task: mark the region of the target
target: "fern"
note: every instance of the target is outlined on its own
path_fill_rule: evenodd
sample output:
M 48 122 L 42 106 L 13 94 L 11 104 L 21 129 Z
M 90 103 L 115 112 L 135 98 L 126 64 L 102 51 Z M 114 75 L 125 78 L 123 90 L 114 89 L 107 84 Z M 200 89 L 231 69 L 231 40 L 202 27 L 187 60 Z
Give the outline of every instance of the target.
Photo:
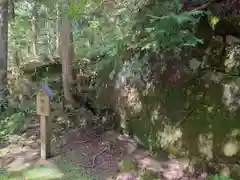
M 35 114 L 35 105 L 32 103 L 28 103 L 30 104 L 26 104 L 24 107 L 18 108 L 13 107 L 9 105 L 7 109 L 2 113 L 0 115 L 0 142 L 8 140 L 8 137 L 13 134 L 17 134 L 24 131 L 27 126 L 30 122 L 29 115 Z
M 199 17 L 200 17 L 205 14 L 201 12 L 183 12 L 181 13 L 176 13 L 166 14 L 161 16 L 161 12 L 159 16 L 158 17 L 158 12 L 157 15 L 148 15 L 150 18 L 150 22 L 151 22 L 145 30 L 145 31 L 148 35 L 142 42 L 142 46 L 147 47 L 153 50 L 157 49 L 166 50 L 173 50 L 177 48 L 181 48 L 187 46 L 195 46 L 200 43 L 202 43 L 202 41 L 196 37 L 193 33 L 193 29 L 195 24 L 199 21 Z M 173 12 L 179 12 L 179 6 L 176 6 L 176 9 L 173 10 Z M 143 44 L 146 42 L 146 39 L 150 39 L 153 41 L 147 41 L 147 44 Z

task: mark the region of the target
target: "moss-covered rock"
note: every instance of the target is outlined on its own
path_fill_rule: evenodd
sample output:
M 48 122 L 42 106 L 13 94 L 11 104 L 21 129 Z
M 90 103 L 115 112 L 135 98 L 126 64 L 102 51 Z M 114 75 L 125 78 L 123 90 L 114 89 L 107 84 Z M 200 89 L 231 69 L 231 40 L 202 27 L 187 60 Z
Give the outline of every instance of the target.
M 230 76 L 226 73 L 204 71 L 201 77 L 195 77 L 185 62 L 186 59 L 179 60 L 174 57 L 166 57 L 166 59 L 157 59 L 149 60 L 149 66 L 143 67 L 151 72 L 139 71 L 145 76 L 134 76 L 137 74 L 126 73 L 125 70 L 130 68 L 125 67 L 123 71 L 120 71 L 115 81 L 113 92 L 108 92 L 107 95 L 112 94 L 111 99 L 115 98 L 115 109 L 117 109 L 122 121 L 123 127 L 130 134 L 138 139 L 140 143 L 154 153 L 159 154 L 163 149 L 175 155 L 195 157 L 209 161 L 222 161 L 230 163 L 234 163 L 236 159 L 240 158 L 240 152 L 239 148 L 240 138 L 240 101 L 239 97 L 240 91 L 240 82 L 238 77 L 234 76 Z M 219 58 L 219 46 L 217 43 L 212 45 L 208 53 L 207 57 L 214 61 Z M 230 56 L 236 60 L 240 56 Z M 240 68 L 233 68 L 235 72 Z M 131 67 L 131 62 L 126 66 Z M 206 56 L 203 51 L 202 57 Z M 106 102 L 109 99 L 105 98 Z

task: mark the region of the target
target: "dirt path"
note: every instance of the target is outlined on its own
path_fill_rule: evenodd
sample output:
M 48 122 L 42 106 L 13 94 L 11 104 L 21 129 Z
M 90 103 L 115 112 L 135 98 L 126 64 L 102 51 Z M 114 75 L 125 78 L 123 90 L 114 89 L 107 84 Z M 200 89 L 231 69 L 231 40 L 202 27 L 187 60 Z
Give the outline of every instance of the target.
M 187 173 L 183 170 L 188 166 L 188 160 L 179 160 L 171 159 L 165 154 L 157 160 L 151 157 L 147 151 L 137 148 L 137 144 L 132 140 L 124 136 L 121 136 L 112 131 L 104 133 L 100 136 L 96 136 L 95 133 L 76 130 L 72 130 L 59 134 L 53 138 L 53 155 L 54 157 L 47 161 L 41 161 L 39 157 L 40 142 L 39 141 L 39 126 L 36 125 L 28 129 L 28 130 L 25 134 L 19 137 L 12 137 L 11 144 L 1 148 L 0 151 L 1 168 L 11 172 L 25 172 L 20 175 L 24 178 L 26 175 L 26 170 L 30 169 L 33 170 L 32 166 L 46 165 L 54 169 L 49 173 L 49 177 L 54 171 L 56 175 L 55 179 L 69 179 L 70 175 L 72 180 L 76 179 L 89 179 L 93 178 L 101 180 L 114 179 L 119 175 L 119 162 L 126 157 L 130 158 L 142 169 L 149 169 L 152 171 L 157 172 L 158 176 L 162 179 L 170 180 L 179 179 L 185 180 L 204 179 L 203 174 L 195 174 Z M 136 179 L 136 173 L 127 174 L 134 177 L 131 179 Z M 73 179 L 72 175 L 78 176 Z M 65 178 L 60 175 L 64 174 Z M 42 173 L 46 175 L 45 171 Z M 75 175 L 79 173 L 79 176 Z

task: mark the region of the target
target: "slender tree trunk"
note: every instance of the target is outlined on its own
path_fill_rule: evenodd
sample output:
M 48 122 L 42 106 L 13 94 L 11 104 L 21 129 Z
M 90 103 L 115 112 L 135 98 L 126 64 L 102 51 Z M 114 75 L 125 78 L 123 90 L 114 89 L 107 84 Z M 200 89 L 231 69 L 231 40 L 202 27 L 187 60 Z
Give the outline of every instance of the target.
M 60 54 L 60 50 L 59 45 L 60 47 L 59 43 L 60 45 L 60 10 L 59 3 L 56 3 L 56 12 L 57 10 L 56 19 L 56 55 L 59 56 Z
M 62 63 L 62 78 L 63 82 L 64 96 L 66 103 L 70 103 L 70 104 L 74 102 L 71 92 L 71 91 L 73 84 L 73 73 L 72 64 L 74 57 L 73 37 L 72 32 L 71 20 L 69 19 L 67 15 L 63 15 L 65 16 L 62 16 L 62 20 L 60 30 L 60 56 Z
M 8 20 L 14 20 L 15 18 L 15 11 L 14 0 L 9 0 L 9 4 L 11 15 L 11 17 L 7 17 L 10 19 Z
M 4 1 L 0 1 L 0 41 L 0 101 L 3 100 L 5 100 L 5 98 L 7 94 L 7 68 L 8 50 L 8 1 L 6 0 Z
M 38 55 L 38 37 L 39 33 L 38 24 L 38 1 L 36 0 L 34 3 L 32 15 L 32 26 L 33 40 L 32 49 L 33 47 L 32 51 L 33 49 L 33 55 L 36 56 Z
M 47 19 L 45 23 L 47 30 L 48 28 L 47 35 L 47 42 L 48 44 L 47 45 L 48 55 L 52 57 L 52 38 L 51 34 L 52 30 L 51 25 L 51 21 L 50 23 Z M 47 7 L 46 12 L 47 17 L 50 17 L 49 12 L 48 13 L 49 9 Z

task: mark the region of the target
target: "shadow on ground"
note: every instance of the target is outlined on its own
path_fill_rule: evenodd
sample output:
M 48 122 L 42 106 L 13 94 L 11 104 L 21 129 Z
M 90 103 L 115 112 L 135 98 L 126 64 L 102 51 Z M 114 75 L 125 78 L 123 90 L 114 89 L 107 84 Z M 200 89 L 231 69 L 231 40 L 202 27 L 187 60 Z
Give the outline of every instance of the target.
M 28 144 L 22 140 L 18 140 L 18 144 L 12 144 L 5 148 L 1 149 L 1 157 L 4 165 L 0 175 L 0 179 L 7 180 L 24 180 L 28 179 L 35 180 L 66 180 L 89 180 L 93 179 L 100 180 L 114 180 L 118 177 L 124 178 L 130 175 L 134 177 L 134 179 L 141 175 L 142 171 L 146 171 L 163 180 L 185 179 L 198 180 L 203 180 L 206 175 L 205 173 L 190 173 L 187 169 L 190 160 L 184 159 L 176 159 L 169 157 L 167 153 L 162 153 L 162 156 L 157 159 L 153 158 L 148 151 L 145 150 L 138 147 L 136 142 L 125 136 L 112 132 L 107 132 L 98 137 L 89 134 L 85 135 L 77 130 L 73 130 L 68 132 L 63 144 L 57 143 L 52 147 L 55 153 L 55 157 L 50 159 L 47 161 L 39 160 L 39 146 L 36 145 L 37 139 L 32 142 L 28 136 Z M 132 172 L 132 168 L 124 168 L 125 170 L 121 170 L 119 163 L 127 159 L 136 164 L 136 168 L 134 172 Z M 147 179 L 152 180 L 149 175 Z M 127 166 L 131 166 L 128 162 Z
M 24 179 L 33 180 L 43 180 L 41 179 L 48 180 L 69 180 L 67 179 L 76 180 L 90 180 L 95 178 L 88 176 L 84 173 L 84 170 L 77 167 L 73 164 L 66 158 L 67 159 L 63 159 L 60 161 L 53 162 L 51 161 L 40 161 L 34 165 L 30 165 L 26 168 L 20 171 L 7 171 L 2 170 L 0 175 L 0 179 L 3 180 L 26 180 Z

